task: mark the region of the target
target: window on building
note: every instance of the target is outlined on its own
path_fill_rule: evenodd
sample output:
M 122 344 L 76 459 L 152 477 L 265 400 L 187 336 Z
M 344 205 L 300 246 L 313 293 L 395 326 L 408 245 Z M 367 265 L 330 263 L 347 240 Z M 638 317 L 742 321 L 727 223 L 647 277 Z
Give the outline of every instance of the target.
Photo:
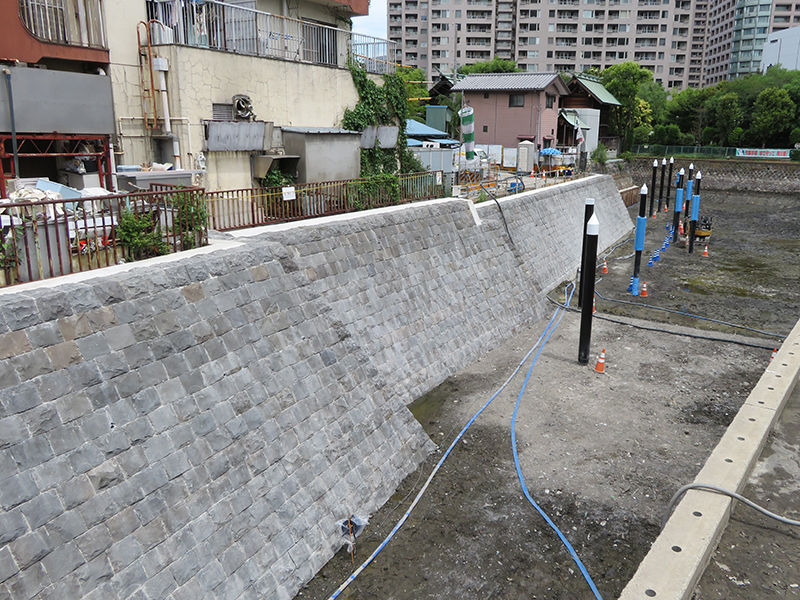
M 546 95 L 546 108 L 551 110 L 554 106 L 555 96 L 549 95 L 550 94 Z
M 508 106 L 511 108 L 518 108 L 525 105 L 525 94 L 508 94 Z
M 482 130 L 484 133 L 488 132 L 488 126 L 484 125 L 482 129 Z

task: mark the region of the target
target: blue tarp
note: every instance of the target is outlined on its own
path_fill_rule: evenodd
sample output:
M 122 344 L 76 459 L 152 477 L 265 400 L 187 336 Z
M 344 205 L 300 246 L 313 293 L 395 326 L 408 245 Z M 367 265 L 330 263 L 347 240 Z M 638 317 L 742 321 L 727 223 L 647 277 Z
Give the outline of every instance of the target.
M 411 119 L 408 119 L 406 132 L 407 136 L 415 138 L 449 138 L 449 133 L 428 126 L 427 125 Z

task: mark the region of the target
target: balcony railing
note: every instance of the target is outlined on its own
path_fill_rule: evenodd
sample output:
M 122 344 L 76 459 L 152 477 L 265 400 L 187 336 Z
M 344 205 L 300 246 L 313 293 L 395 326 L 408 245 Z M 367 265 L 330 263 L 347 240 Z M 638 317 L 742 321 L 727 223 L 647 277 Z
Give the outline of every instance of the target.
M 106 48 L 107 44 L 103 27 L 104 17 L 100 0 L 76 0 L 68 2 L 64 0 L 19 0 L 19 12 L 21 20 L 29 31 L 36 37 L 44 41 L 49 42 L 95 48 Z
M 151 26 L 152 44 L 178 44 L 248 55 L 289 60 L 346 68 L 349 59 L 355 60 L 369 72 L 376 73 L 394 72 L 395 64 L 389 60 L 395 55 L 396 46 L 394 42 L 328 26 L 280 16 L 211 0 L 199 3 L 188 0 L 148 0 L 148 16 L 159 21 Z

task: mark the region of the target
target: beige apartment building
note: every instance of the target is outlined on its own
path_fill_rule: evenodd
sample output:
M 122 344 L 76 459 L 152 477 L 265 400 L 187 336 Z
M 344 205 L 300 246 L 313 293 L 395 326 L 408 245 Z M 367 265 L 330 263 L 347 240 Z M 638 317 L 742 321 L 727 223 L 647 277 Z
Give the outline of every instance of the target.
M 768 34 L 800 23 L 800 4 L 785 4 L 760 0 L 530 0 L 388 0 L 388 38 L 398 44 L 395 59 L 402 64 L 422 68 L 430 73 L 451 72 L 460 66 L 497 57 L 515 60 L 525 71 L 583 71 L 633 60 L 652 71 L 656 80 L 669 90 L 710 85 L 722 80 L 758 70 L 762 46 Z

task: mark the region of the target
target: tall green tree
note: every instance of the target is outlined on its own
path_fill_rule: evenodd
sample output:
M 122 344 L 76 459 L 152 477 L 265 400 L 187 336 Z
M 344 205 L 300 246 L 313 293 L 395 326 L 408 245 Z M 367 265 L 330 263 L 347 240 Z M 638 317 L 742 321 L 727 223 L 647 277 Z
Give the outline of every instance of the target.
M 715 136 L 713 141 L 717 142 L 722 146 L 728 146 L 731 132 L 742 123 L 742 111 L 739 102 L 739 96 L 731 91 L 726 93 L 719 93 L 710 98 L 706 103 L 706 111 L 708 122 L 714 124 Z
M 791 128 L 796 108 L 787 91 L 783 89 L 773 88 L 767 88 L 759 94 L 753 108 L 753 120 L 749 130 L 754 139 L 759 140 L 764 148 L 767 142 L 771 142 L 777 145 L 786 145 L 782 143 L 781 136 L 786 130 Z
M 662 85 L 656 81 L 650 80 L 641 84 L 637 92 L 637 96 L 648 103 L 652 112 L 652 124 L 655 125 L 663 124 L 666 116 L 667 94 Z
M 684 134 L 690 134 L 697 140 L 701 139 L 703 130 L 707 124 L 705 102 L 716 93 L 716 87 L 700 89 L 688 88 L 675 95 L 667 105 L 667 118 L 669 122 L 677 124 Z
M 620 106 L 614 107 L 612 111 L 612 121 L 615 129 L 622 139 L 622 150 L 629 149 L 632 141 L 633 133 L 637 120 L 640 116 L 641 105 L 637 96 L 640 85 L 652 80 L 652 73 L 635 62 L 630 61 L 624 63 L 613 65 L 605 69 L 602 74 L 603 86 L 620 101 Z

